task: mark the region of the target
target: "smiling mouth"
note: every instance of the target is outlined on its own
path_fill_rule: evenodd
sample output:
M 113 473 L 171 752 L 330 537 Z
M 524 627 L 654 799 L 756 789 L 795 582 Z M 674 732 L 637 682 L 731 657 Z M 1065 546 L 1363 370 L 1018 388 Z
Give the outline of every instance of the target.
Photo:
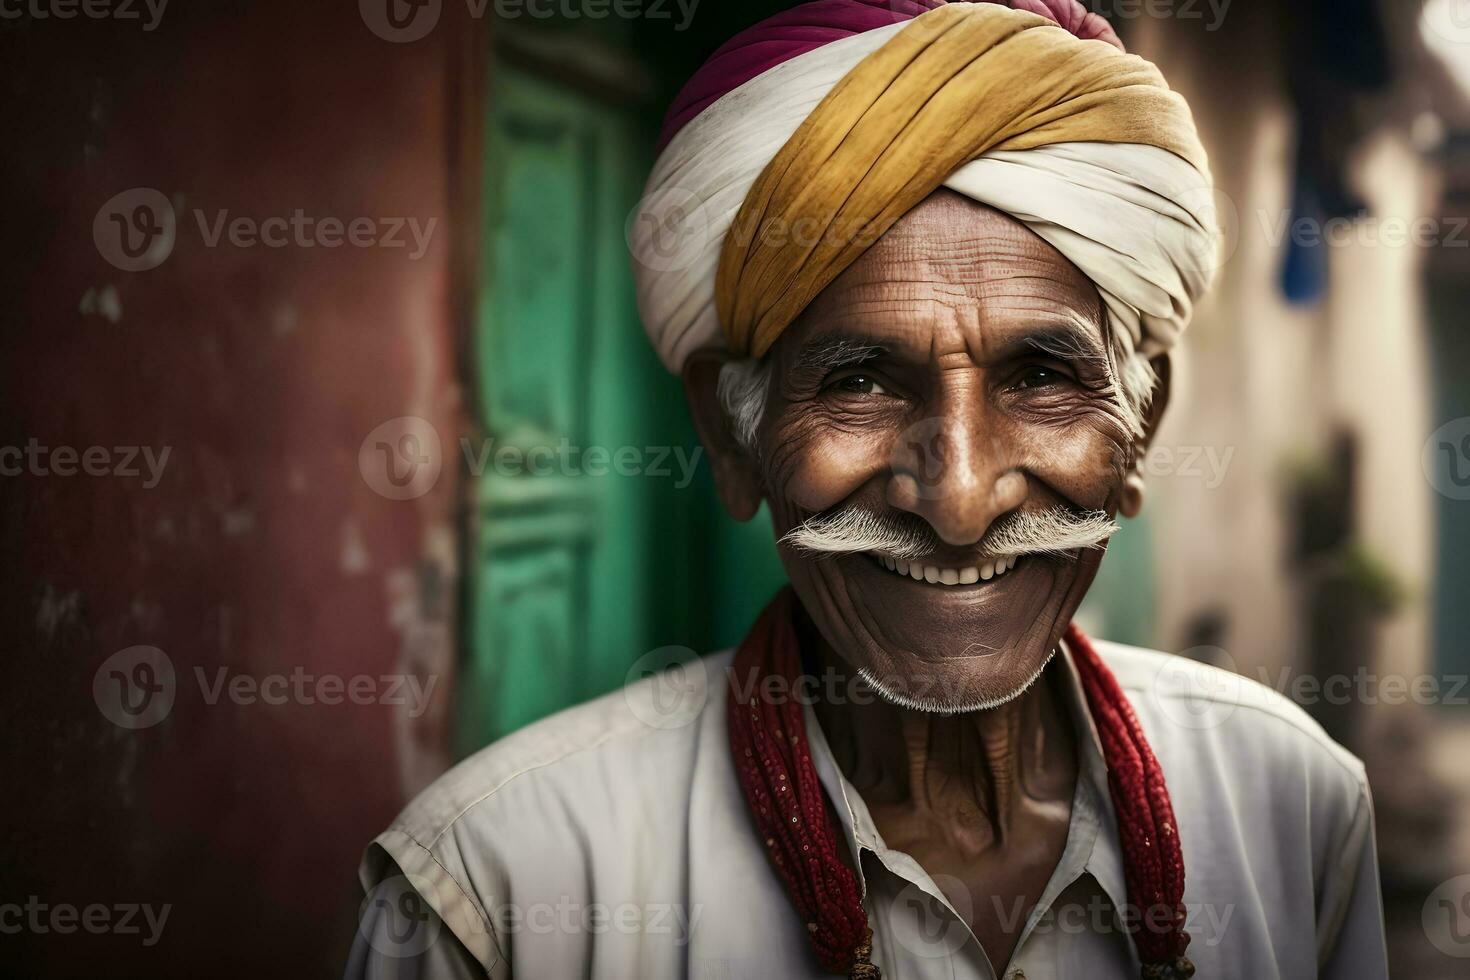
M 864 552 L 880 566 L 895 574 L 931 584 L 951 586 L 970 585 L 996 578 L 1015 567 L 1021 557 L 1015 554 L 984 562 L 978 565 L 959 567 L 949 567 L 899 559 L 873 552 Z

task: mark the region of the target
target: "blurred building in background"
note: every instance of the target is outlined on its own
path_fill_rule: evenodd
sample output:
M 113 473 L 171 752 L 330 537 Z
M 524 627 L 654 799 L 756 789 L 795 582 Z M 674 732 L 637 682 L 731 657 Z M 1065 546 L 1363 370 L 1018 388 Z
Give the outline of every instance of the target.
M 2 760 L 10 801 L 1 901 L 170 905 L 170 919 L 156 945 L 115 934 L 66 936 L 67 961 L 124 975 L 336 973 L 355 926 L 357 853 L 407 799 L 460 756 L 523 724 L 672 661 L 734 643 L 782 579 L 764 518 L 739 526 L 722 515 L 674 380 L 645 344 L 634 307 L 625 238 L 663 108 L 681 81 L 725 38 L 787 3 L 377 3 L 310 5 L 229 0 L 133 19 L 7 15 L 0 25 L 11 149 L 3 188 L 6 307 L 0 446 L 169 452 L 156 478 L 66 473 L 56 457 L 0 478 L 7 588 L 0 605 L 10 653 Z M 1150 506 L 1116 538 L 1082 618 L 1097 634 L 1215 662 L 1292 695 L 1370 764 L 1395 972 L 1418 978 L 1455 977 L 1469 951 L 1470 840 L 1470 369 L 1470 5 L 1466 0 L 1209 3 L 1113 1 L 1093 5 L 1189 99 L 1210 153 L 1230 249 L 1183 345 L 1169 413 L 1149 458 Z M 128 256 L 107 245 L 108 220 L 135 215 L 140 191 L 157 191 L 170 213 L 163 252 Z M 114 675 L 167 688 L 168 706 L 140 725 L 118 706 Z M 9 936 L 16 965 L 38 974 L 61 953 L 61 936 Z M 324 242 L 321 222 L 362 220 L 366 244 Z M 277 246 L 262 240 L 268 220 L 311 219 Z M 323 693 L 363 677 L 360 698 Z

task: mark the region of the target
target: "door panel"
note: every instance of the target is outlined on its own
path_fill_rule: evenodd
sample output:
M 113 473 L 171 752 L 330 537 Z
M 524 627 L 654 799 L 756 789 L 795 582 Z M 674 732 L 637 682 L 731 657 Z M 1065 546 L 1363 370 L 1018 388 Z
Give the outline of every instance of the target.
M 461 750 L 468 751 L 566 704 L 578 694 L 578 671 L 588 634 L 587 555 L 599 545 L 597 494 L 571 470 L 566 448 L 582 439 L 588 416 L 589 277 L 596 260 L 592 236 L 597 188 L 587 177 L 593 171 L 599 134 L 588 105 L 551 84 L 512 70 L 500 70 L 491 83 L 491 119 L 486 131 L 485 257 L 476 341 L 477 375 L 484 440 L 475 447 L 486 466 L 474 479 L 477 503 L 468 653 L 459 709 Z

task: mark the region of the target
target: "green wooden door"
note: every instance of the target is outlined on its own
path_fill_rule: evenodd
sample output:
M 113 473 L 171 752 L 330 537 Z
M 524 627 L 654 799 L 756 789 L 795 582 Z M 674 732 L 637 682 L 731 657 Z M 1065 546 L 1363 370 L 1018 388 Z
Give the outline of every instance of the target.
M 668 576 L 649 552 L 650 512 L 658 506 L 688 507 L 654 477 L 610 471 L 613 454 L 647 463 L 647 447 L 678 440 L 668 430 L 669 406 L 678 404 L 678 385 L 664 375 L 638 329 L 622 227 L 639 189 L 641 136 L 620 112 L 524 70 L 501 67 L 491 81 L 485 152 L 485 238 L 476 344 L 478 407 L 484 438 L 467 453 L 477 500 L 469 577 L 465 670 L 458 698 L 460 749 L 467 752 L 554 710 L 611 689 L 623 680 L 628 664 L 661 639 L 651 624 L 659 610 L 655 595 Z

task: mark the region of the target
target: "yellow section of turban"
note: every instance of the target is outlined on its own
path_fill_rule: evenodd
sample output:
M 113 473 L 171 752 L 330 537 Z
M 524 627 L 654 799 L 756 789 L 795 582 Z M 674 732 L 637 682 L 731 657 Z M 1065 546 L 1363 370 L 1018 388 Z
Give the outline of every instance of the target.
M 950 3 L 922 14 L 855 67 L 827 94 L 760 174 L 743 203 L 722 248 L 715 287 L 719 319 L 731 350 L 743 356 L 763 356 L 781 333 L 826 285 L 860 256 L 890 226 L 942 184 L 957 168 L 991 150 L 1024 150 L 1050 144 L 1088 141 L 1152 145 L 1173 152 L 1207 175 L 1207 160 L 1184 99 L 1169 89 L 1157 68 L 1104 42 L 1080 40 L 1041 16 L 988 3 Z

